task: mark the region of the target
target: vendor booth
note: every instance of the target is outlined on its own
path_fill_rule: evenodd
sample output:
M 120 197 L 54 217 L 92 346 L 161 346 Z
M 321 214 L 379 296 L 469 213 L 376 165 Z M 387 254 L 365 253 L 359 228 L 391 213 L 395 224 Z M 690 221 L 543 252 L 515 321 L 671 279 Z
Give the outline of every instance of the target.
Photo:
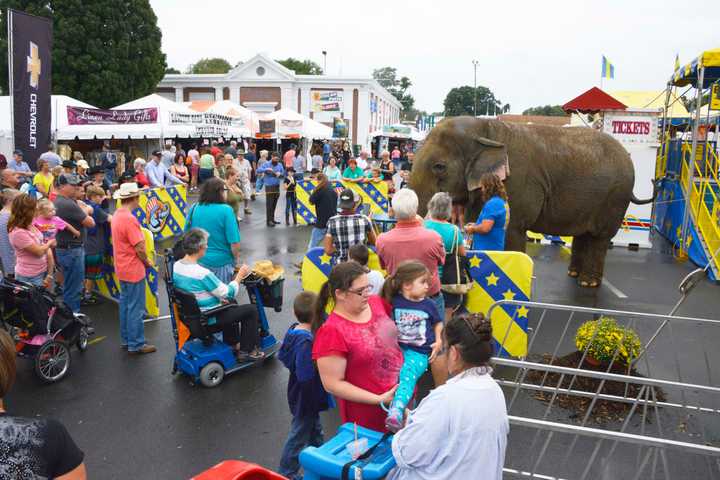
M 417 144 L 421 142 L 425 139 L 425 134 L 413 126 L 400 124 L 386 125 L 380 130 L 376 130 L 369 135 L 372 139 L 372 148 L 375 158 L 380 158 L 382 151 L 390 151 L 397 145 L 402 152 L 404 146 L 410 145 L 412 150 L 415 150 Z

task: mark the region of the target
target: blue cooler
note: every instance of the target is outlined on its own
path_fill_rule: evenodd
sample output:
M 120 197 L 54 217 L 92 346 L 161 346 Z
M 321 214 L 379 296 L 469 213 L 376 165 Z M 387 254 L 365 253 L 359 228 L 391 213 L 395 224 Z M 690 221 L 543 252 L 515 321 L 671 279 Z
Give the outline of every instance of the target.
M 352 460 L 346 446 L 355 440 L 354 424 L 346 423 L 339 428 L 335 436 L 320 447 L 307 447 L 301 452 L 299 460 L 304 470 L 304 480 L 341 480 L 344 465 Z M 350 467 L 348 479 L 356 479 L 371 480 L 384 478 L 396 464 L 392 455 L 391 446 L 392 437 L 383 438 L 383 433 L 357 426 L 358 440 L 366 437 L 368 448 L 371 448 L 383 439 L 367 459 L 359 460 Z

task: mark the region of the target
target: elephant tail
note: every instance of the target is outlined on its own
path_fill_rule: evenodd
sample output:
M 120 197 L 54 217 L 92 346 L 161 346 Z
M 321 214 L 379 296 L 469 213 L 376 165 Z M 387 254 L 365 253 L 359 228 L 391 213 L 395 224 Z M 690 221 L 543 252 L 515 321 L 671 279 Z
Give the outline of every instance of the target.
M 655 180 L 651 180 L 653 184 L 653 193 L 651 198 L 643 199 L 639 199 L 631 192 L 631 201 L 633 204 L 640 205 L 648 204 L 654 202 L 654 201 L 660 188 L 663 178 Z

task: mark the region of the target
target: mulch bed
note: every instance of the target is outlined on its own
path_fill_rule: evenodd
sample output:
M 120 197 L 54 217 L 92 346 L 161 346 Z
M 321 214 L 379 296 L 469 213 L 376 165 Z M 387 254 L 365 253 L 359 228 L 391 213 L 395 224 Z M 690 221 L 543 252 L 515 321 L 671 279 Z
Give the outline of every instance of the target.
M 621 402 L 598 399 L 594 405 L 588 421 L 600 424 L 623 420 L 632 408 L 632 403 Z M 572 395 L 557 394 L 554 404 L 571 411 L 571 418 L 583 419 L 593 399 Z M 600 393 L 618 396 L 625 396 L 636 399 L 643 385 L 638 384 L 612 381 L 605 381 Z M 565 375 L 562 381 L 561 388 L 569 388 L 572 381 L 572 389 L 596 393 L 602 380 L 588 377 Z M 540 385 L 546 373 L 544 386 L 556 387 L 562 375 L 558 373 L 529 370 L 525 378 L 525 383 Z M 562 357 L 556 358 L 551 364 L 558 366 L 577 368 L 583 353 L 577 351 Z M 548 392 L 530 391 L 530 395 L 539 400 L 549 403 L 553 394 Z M 616 362 L 608 373 L 628 375 L 627 366 Z M 607 364 L 596 366 L 592 365 L 585 361 L 581 368 L 588 370 L 607 372 Z M 534 358 L 530 360 L 537 363 L 550 364 L 552 357 L 548 353 L 539 358 Z M 662 389 L 655 387 L 648 387 L 654 389 L 656 401 L 665 401 L 666 396 Z M 629 373 L 630 376 L 644 377 L 633 368 Z M 634 415 L 641 414 L 643 406 L 638 406 Z M 654 399 L 651 392 L 648 400 Z M 651 415 L 647 415 L 647 420 L 649 423 Z

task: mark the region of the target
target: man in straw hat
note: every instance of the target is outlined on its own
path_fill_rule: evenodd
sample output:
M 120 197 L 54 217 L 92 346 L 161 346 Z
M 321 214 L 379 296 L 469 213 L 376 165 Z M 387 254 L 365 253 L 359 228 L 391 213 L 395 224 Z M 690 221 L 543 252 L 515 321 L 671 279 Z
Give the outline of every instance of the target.
M 111 231 L 114 255 L 115 272 L 120 283 L 120 298 L 119 302 L 120 314 L 121 346 L 131 354 L 143 354 L 155 352 L 156 347 L 145 342 L 143 320 L 145 312 L 145 285 L 146 267 L 154 266 L 145 251 L 145 239 L 138 221 L 132 212 L 139 206 L 139 196 L 141 192 L 136 183 L 129 182 L 121 184 L 118 190 L 114 193 L 113 198 L 121 201 L 121 207 L 114 213 L 111 223 Z

